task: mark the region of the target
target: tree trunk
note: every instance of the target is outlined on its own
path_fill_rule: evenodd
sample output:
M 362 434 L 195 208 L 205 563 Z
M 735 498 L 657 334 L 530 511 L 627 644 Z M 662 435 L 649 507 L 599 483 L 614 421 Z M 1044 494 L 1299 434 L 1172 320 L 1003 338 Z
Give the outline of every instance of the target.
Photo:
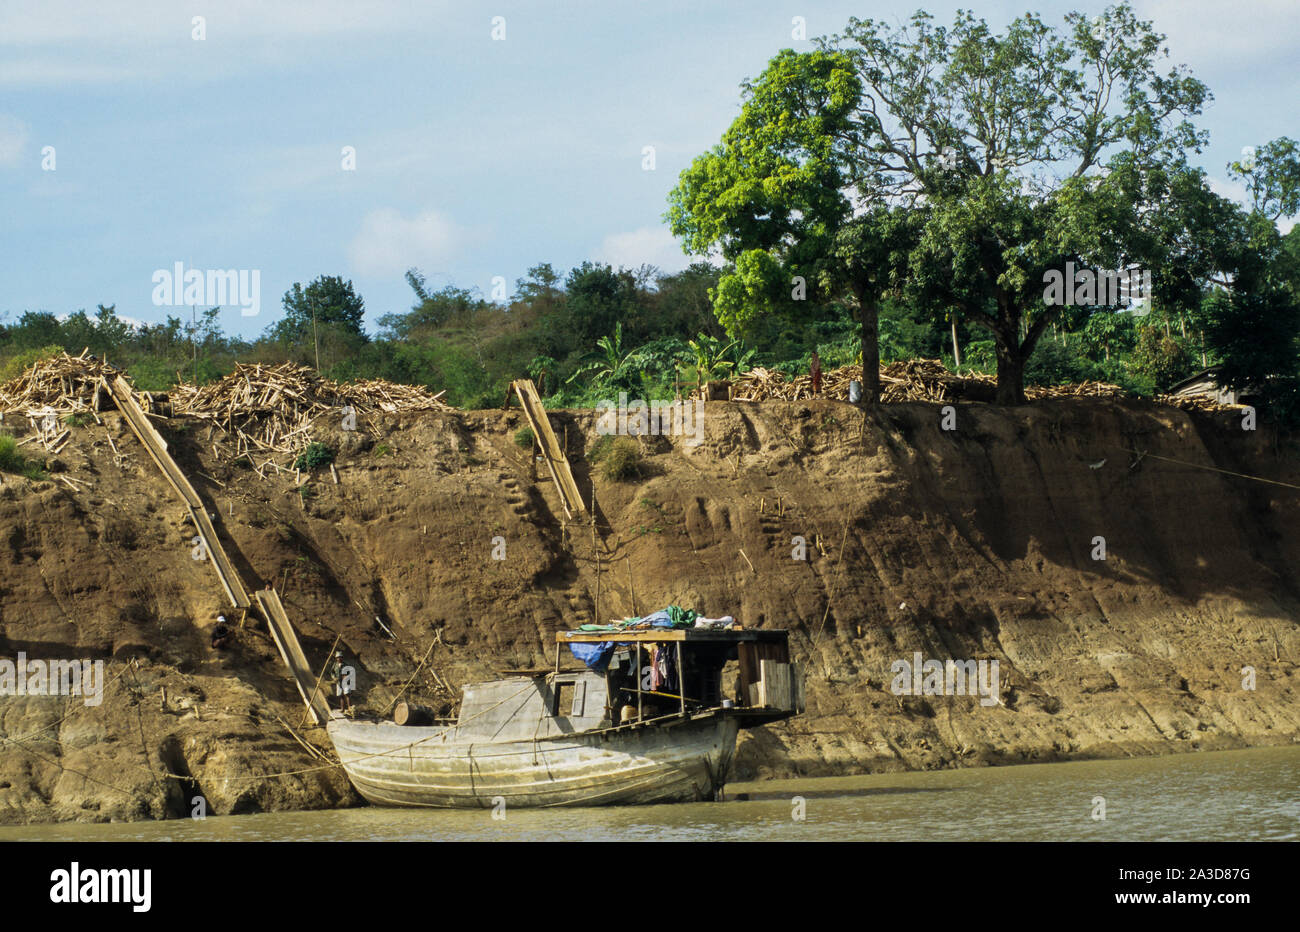
M 954 357 L 955 369 L 959 369 L 962 363 L 960 353 L 957 330 L 957 320 L 954 315 L 951 322 L 951 327 L 952 341 Z
M 1018 341 L 1006 339 L 1001 335 L 995 335 L 995 347 L 997 367 L 997 386 L 996 403 L 1009 406 L 1023 404 L 1025 400 L 1023 385 L 1025 358 L 1021 353 Z
M 879 307 L 866 286 L 860 286 L 855 289 L 858 301 L 861 327 L 861 339 L 863 370 L 863 383 L 861 403 L 865 406 L 877 403 L 880 395 L 878 330 Z

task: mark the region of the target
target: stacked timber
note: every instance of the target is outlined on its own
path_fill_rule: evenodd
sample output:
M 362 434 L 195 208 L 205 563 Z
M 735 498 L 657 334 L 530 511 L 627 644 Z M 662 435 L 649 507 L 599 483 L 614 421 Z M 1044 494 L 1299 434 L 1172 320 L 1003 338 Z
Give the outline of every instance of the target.
M 938 359 L 916 359 L 886 364 L 880 368 L 881 400 L 886 403 L 909 402 L 949 403 L 963 400 L 992 401 L 996 395 L 996 376 L 982 373 L 957 374 L 947 369 Z M 732 399 L 746 401 L 784 400 L 797 401 L 818 397 L 839 400 L 848 400 L 850 380 L 861 380 L 862 366 L 847 366 L 823 373 L 820 394 L 813 394 L 811 375 L 804 374 L 791 378 L 778 371 L 762 368 L 752 369 L 732 382 Z M 1068 397 L 1122 398 L 1126 393 L 1120 386 L 1094 381 L 1054 386 L 1027 386 L 1025 393 L 1029 400 Z
M 423 388 L 373 379 L 344 384 L 321 377 L 308 367 L 286 363 L 278 365 L 238 364 L 231 374 L 209 385 L 179 384 L 170 394 L 172 413 L 206 420 L 223 432 L 232 457 L 257 453 L 295 455 L 307 447 L 323 425 L 335 429 L 373 412 L 395 413 L 450 409 L 441 399 L 444 392 L 433 394 Z
M 271 464 L 279 457 L 288 459 L 276 467 L 284 468 L 316 438 L 322 428 L 349 429 L 368 414 L 449 410 L 440 393 L 430 393 L 426 388 L 372 379 L 345 384 L 321 377 L 308 367 L 286 363 L 278 365 L 237 364 L 232 374 L 203 386 L 182 382 L 165 396 L 170 415 L 196 418 L 214 425 L 216 451 L 232 458 L 260 453 Z M 0 385 L 0 413 L 22 413 L 35 423 L 44 424 L 64 415 L 97 412 L 114 406 L 105 385 L 125 373 L 85 351 L 77 357 L 64 353 L 40 360 L 14 379 Z M 144 392 L 134 393 L 144 411 L 159 417 L 159 398 Z
M 103 380 L 115 378 L 121 371 L 83 350 L 80 356 L 72 356 L 65 352 L 39 360 L 20 375 L 0 385 L 0 412 L 19 412 L 34 418 L 50 414 L 63 415 L 99 411 L 108 397 L 103 388 Z

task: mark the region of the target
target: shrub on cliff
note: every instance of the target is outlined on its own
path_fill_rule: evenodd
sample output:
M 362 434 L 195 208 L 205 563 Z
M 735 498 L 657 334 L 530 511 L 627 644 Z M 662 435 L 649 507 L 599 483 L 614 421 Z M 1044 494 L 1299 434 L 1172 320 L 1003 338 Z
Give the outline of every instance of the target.
M 294 468 L 298 470 L 313 470 L 328 466 L 335 458 L 335 451 L 324 443 L 314 442 L 307 446 L 303 453 L 299 455 L 294 464 Z
M 638 477 L 642 474 L 641 452 L 638 442 L 630 437 L 618 437 L 612 443 L 603 457 L 601 469 L 606 479 L 617 481 L 625 481 Z

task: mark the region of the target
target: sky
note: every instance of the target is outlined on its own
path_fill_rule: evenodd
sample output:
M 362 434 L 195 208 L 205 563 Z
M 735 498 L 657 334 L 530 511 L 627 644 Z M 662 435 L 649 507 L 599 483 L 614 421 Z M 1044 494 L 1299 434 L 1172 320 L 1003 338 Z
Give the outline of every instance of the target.
M 635 268 L 646 262 L 672 272 L 690 263 L 663 223 L 667 195 L 690 160 L 716 143 L 739 111 L 739 83 L 756 76 L 779 49 L 813 47 L 791 36 L 801 16 L 809 38 L 839 31 L 851 16 L 902 22 L 921 6 L 946 23 L 959 5 L 999 27 L 1030 9 L 1054 25 L 1072 8 L 1094 15 L 1107 4 L 1050 0 L 964 3 L 805 0 L 536 2 L 390 2 L 386 0 L 137 0 L 127 3 L 2 0 L 0 15 L 0 325 L 32 309 L 64 314 L 106 303 L 133 321 L 156 322 L 191 310 L 155 304 L 159 270 L 255 269 L 262 297 L 257 315 L 235 305 L 221 310 L 226 333 L 255 337 L 281 316 L 280 298 L 291 285 L 325 274 L 349 278 L 366 302 L 368 328 L 383 314 L 408 310 L 414 299 L 403 273 L 417 266 L 435 289 L 452 283 L 493 298 L 542 261 L 562 272 L 587 259 Z M 1136 12 L 1167 36 L 1172 62 L 1186 63 L 1216 96 L 1198 120 L 1211 142 L 1199 159 L 1221 194 L 1245 200 L 1224 169 L 1245 147 L 1300 133 L 1300 2 L 1293 0 L 1134 0 Z

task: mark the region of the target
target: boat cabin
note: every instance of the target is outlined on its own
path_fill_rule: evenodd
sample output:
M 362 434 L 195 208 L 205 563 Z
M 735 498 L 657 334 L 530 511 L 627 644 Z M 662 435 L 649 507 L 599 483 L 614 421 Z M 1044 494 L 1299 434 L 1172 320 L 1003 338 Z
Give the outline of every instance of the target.
M 564 688 L 581 689 L 579 680 L 568 686 L 559 671 L 560 646 L 567 645 L 587 666 L 590 673 L 603 674 L 605 713 L 610 724 L 616 726 L 714 709 L 729 710 L 754 724 L 785 718 L 803 710 L 802 683 L 797 666 L 790 659 L 786 630 L 713 629 L 643 629 L 618 632 L 557 632 L 556 674 L 552 674 L 557 708 L 565 708 Z M 733 661 L 736 675 L 731 684 L 724 683 L 724 673 Z
M 502 679 L 465 686 L 459 716 L 447 738 L 491 741 L 530 740 L 604 729 L 621 729 L 680 720 L 683 716 L 715 713 L 735 716 L 744 728 L 782 719 L 803 711 L 803 691 L 798 666 L 790 661 L 786 631 L 681 629 L 677 630 L 640 630 L 616 633 L 558 632 L 555 670 L 551 671 L 516 671 Z M 586 664 L 586 669 L 560 670 L 560 655 L 565 644 Z M 730 689 L 723 678 L 732 663 Z

